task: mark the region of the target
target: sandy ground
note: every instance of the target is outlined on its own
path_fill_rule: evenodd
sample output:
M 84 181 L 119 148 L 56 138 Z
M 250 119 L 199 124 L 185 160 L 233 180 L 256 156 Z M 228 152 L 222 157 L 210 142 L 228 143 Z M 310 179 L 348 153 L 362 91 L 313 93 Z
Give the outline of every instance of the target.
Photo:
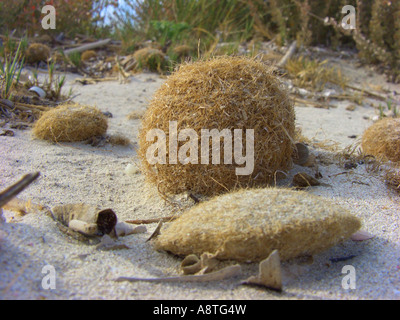
M 278 293 L 261 288 L 240 285 L 240 281 L 258 273 L 258 264 L 242 264 L 242 275 L 231 279 L 206 283 L 182 283 L 114 282 L 120 276 L 151 277 L 178 275 L 181 259 L 167 253 L 155 251 L 147 239 L 157 224 L 147 225 L 147 232 L 120 238 L 131 249 L 104 251 L 69 238 L 59 230 L 52 219 L 40 212 L 13 219 L 13 212 L 4 212 L 9 222 L 1 227 L 7 235 L 0 248 L 0 298 L 5 299 L 259 299 L 400 299 L 400 247 L 399 218 L 400 198 L 385 186 L 381 174 L 368 171 L 363 164 L 345 174 L 339 174 L 346 170 L 336 161 L 326 161 L 325 151 L 312 149 L 316 155 L 322 154 L 318 159 L 319 170 L 323 177 L 320 181 L 330 185 L 313 187 L 309 192 L 334 201 L 347 208 L 364 222 L 362 229 L 374 234 L 375 238 L 361 242 L 347 241 L 315 256 L 312 265 L 296 261 L 284 263 L 283 267 L 291 276 L 284 281 L 284 292 Z M 125 173 L 126 165 L 135 163 L 137 136 L 140 120 L 129 120 L 125 117 L 133 110 L 145 109 L 148 101 L 164 80 L 157 75 L 144 73 L 132 77 L 130 83 L 106 82 L 90 85 L 71 84 L 76 75 L 68 75 L 68 86 L 72 86 L 77 102 L 95 106 L 114 115 L 109 120 L 109 134 L 119 133 L 129 138 L 133 144 L 127 147 L 109 145 L 96 147 L 81 143 L 52 144 L 32 138 L 30 130 L 15 130 L 15 137 L 0 137 L 0 191 L 27 173 L 40 170 L 42 176 L 21 194 L 20 198 L 52 207 L 58 205 L 72 203 L 84 203 L 114 210 L 120 220 L 149 218 L 166 216 L 174 212 L 174 208 L 165 202 L 152 187 L 146 187 L 142 173 L 131 175 Z M 329 139 L 344 147 L 355 142 L 351 135 L 360 136 L 372 122 L 369 118 L 377 114 L 369 100 L 352 112 L 345 109 L 351 102 L 331 102 L 338 106 L 328 110 L 296 105 L 297 125 L 301 127 L 305 136 L 316 142 Z M 385 84 L 383 76 L 372 74 L 368 69 L 354 69 L 351 61 L 343 61 L 343 67 L 352 69 L 361 83 L 380 84 L 400 92 L 400 86 Z M 344 289 L 342 267 L 352 265 L 356 272 L 356 289 Z M 41 283 L 46 274 L 43 269 L 47 264 L 53 266 L 56 273 L 56 289 L 45 290 Z M 313 173 L 312 169 L 295 166 L 289 173 L 289 178 L 299 171 Z M 354 258 L 336 262 L 329 259 L 350 257 Z M 192 206 L 192 200 L 182 198 L 182 202 Z

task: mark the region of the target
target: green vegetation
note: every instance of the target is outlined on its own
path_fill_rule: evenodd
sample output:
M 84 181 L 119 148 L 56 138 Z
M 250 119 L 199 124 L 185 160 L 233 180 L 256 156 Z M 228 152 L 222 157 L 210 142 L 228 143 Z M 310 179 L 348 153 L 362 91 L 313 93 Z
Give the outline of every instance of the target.
M 12 51 L 8 56 L 7 53 L 4 57 L 5 63 L 0 63 L 0 82 L 4 82 L 0 87 L 2 89 L 0 92 L 0 97 L 5 99 L 9 99 L 12 93 L 13 87 L 18 83 L 20 76 L 24 60 L 21 53 L 21 43 L 20 43 L 12 59 Z
M 314 0 L 188 0 L 126 0 L 126 6 L 119 7 L 117 0 L 71 0 L 67 2 L 62 0 L 14 0 L 0 3 L 0 32 L 4 33 L 16 29 L 16 36 L 46 33 L 54 36 L 63 33 L 70 38 L 80 35 L 96 38 L 112 37 L 121 41 L 120 54 L 129 54 L 148 46 L 149 40 L 153 48 L 160 49 L 175 62 L 181 62 L 181 57 L 172 51 L 179 45 L 190 45 L 192 57 L 205 56 L 222 53 L 233 54 L 237 52 L 238 44 L 251 41 L 254 46 L 263 41 L 273 41 L 278 45 L 286 45 L 296 39 L 299 46 L 320 45 L 328 46 L 334 49 L 345 46 L 358 49 L 359 55 L 366 63 L 379 64 L 392 81 L 400 82 L 400 7 L 400 1 L 378 0 L 330 0 L 326 1 Z M 39 24 L 43 15 L 40 10 L 43 5 L 51 3 L 57 8 L 57 30 L 43 30 Z M 344 15 L 341 10 L 346 4 L 356 7 L 356 30 L 352 31 L 344 30 L 340 25 Z M 102 20 L 103 9 L 108 6 L 115 6 L 115 15 L 110 25 L 105 25 Z M 230 43 L 221 49 L 220 43 Z M 332 18 L 327 24 L 326 17 Z M 79 65 L 77 57 L 74 62 Z

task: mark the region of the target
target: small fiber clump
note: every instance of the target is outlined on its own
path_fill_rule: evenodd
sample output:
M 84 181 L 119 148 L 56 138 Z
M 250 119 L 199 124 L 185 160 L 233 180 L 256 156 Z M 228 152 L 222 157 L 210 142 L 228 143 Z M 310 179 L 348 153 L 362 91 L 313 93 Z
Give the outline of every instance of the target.
M 378 160 L 385 161 L 389 160 L 395 162 L 400 161 L 400 118 L 387 118 L 379 121 L 374 124 L 367 129 L 364 133 L 362 139 L 362 148 L 365 153 L 375 156 Z
M 50 56 L 50 48 L 46 45 L 38 43 L 32 43 L 28 48 L 26 52 L 26 59 L 28 63 L 37 63 L 43 60 L 45 63 Z
M 156 185 L 161 193 L 178 193 L 189 191 L 206 195 L 214 195 L 242 187 L 248 187 L 271 183 L 276 177 L 277 173 L 290 169 L 292 165 L 292 154 L 295 149 L 293 138 L 295 134 L 295 113 L 289 97 L 277 77 L 273 75 L 269 67 L 256 59 L 224 56 L 209 60 L 182 64 L 176 72 L 172 74 L 155 94 L 142 120 L 142 125 L 139 136 L 140 156 L 144 173 L 148 181 Z M 148 135 L 153 129 L 164 132 L 166 140 L 166 163 L 159 162 L 155 163 L 148 160 L 150 152 L 155 143 L 155 139 L 148 139 Z M 179 139 L 175 150 L 169 147 L 172 139 Z M 176 124 L 176 134 L 170 132 L 171 122 Z M 249 173 L 238 174 L 238 169 L 249 168 Z M 183 161 L 179 160 L 174 163 L 170 160 L 178 154 Z M 216 134 L 203 138 L 204 130 Z M 238 155 L 250 160 L 238 161 Z M 203 150 L 210 152 L 204 156 Z M 254 165 L 251 171 L 250 161 Z
M 84 61 L 88 61 L 93 58 L 96 58 L 97 57 L 97 53 L 95 51 L 91 50 L 87 50 L 82 53 L 81 60 Z
M 160 72 L 164 69 L 167 64 L 167 62 L 166 57 L 162 51 L 157 49 L 151 48 L 144 48 L 139 50 L 134 53 L 134 57 L 138 65 L 139 69 L 147 69 L 150 71 L 156 72 Z
M 35 124 L 33 128 L 33 133 L 38 139 L 49 140 L 55 142 L 70 142 L 83 141 L 93 137 L 100 136 L 106 133 L 108 126 L 107 118 L 103 115 L 101 111 L 96 108 L 88 106 L 84 106 L 77 104 L 65 104 L 44 113 Z
M 348 238 L 360 228 L 361 222 L 346 210 L 328 201 L 302 191 L 295 191 L 288 189 L 269 188 L 265 189 L 242 190 L 220 196 L 196 206 L 183 213 L 180 217 L 162 229 L 154 244 L 157 250 L 165 250 L 177 255 L 186 256 L 190 254 L 200 255 L 206 252 L 214 254 L 221 260 L 228 259 L 239 261 L 260 261 L 268 257 L 273 250 L 278 249 L 282 261 L 304 255 L 312 255 L 327 249 Z

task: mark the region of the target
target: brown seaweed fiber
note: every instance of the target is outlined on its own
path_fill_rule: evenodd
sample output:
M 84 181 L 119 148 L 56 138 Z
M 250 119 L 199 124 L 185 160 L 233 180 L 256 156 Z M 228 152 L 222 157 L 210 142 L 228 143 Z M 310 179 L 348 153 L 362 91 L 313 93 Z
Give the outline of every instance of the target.
M 139 136 L 140 156 L 145 176 L 149 182 L 155 184 L 162 193 L 177 193 L 189 191 L 206 195 L 213 195 L 242 187 L 248 187 L 267 184 L 273 182 L 278 172 L 290 169 L 292 165 L 292 154 L 294 150 L 295 115 L 293 106 L 279 79 L 272 74 L 269 67 L 253 58 L 223 56 L 204 61 L 182 64 L 167 80 L 155 94 L 142 120 L 142 125 Z M 235 169 L 245 165 L 231 164 L 224 164 L 223 146 L 220 151 L 221 164 L 212 164 L 212 139 L 209 139 L 210 151 L 209 165 L 200 160 L 201 129 L 233 130 L 242 129 L 243 143 L 243 154 L 246 154 L 246 129 L 254 129 L 254 169 L 251 175 L 236 175 Z M 184 165 L 179 162 L 175 164 L 168 163 L 151 165 L 146 158 L 147 149 L 155 142 L 146 141 L 146 135 L 150 129 L 161 129 L 166 135 L 168 161 L 169 121 L 176 121 L 178 131 L 189 128 L 195 130 L 198 136 L 199 164 L 189 163 Z M 178 149 L 185 143 L 179 142 Z
M 32 43 L 28 48 L 26 52 L 26 59 L 28 63 L 37 63 L 41 61 L 47 62 L 47 60 L 50 56 L 50 52 L 51 52 L 50 48 L 46 45 L 39 43 Z
M 248 261 L 257 262 L 266 258 L 277 248 L 282 261 L 304 255 L 313 255 L 331 247 L 348 238 L 360 228 L 361 224 L 360 220 L 345 209 L 320 197 L 301 191 L 296 191 L 288 189 L 268 188 L 260 189 L 241 190 L 216 197 L 209 201 L 203 202 L 185 212 L 177 219 L 169 223 L 155 240 L 154 245 L 157 250 L 164 250 L 180 256 L 186 256 L 190 254 L 200 255 L 206 252 L 217 255 L 220 260 L 230 259 L 238 261 Z
M 97 53 L 93 50 L 87 50 L 83 52 L 81 58 L 82 61 L 88 61 L 93 58 L 96 58 L 97 57 Z
M 93 137 L 100 136 L 106 133 L 108 126 L 107 118 L 103 115 L 101 111 L 96 108 L 89 106 L 85 106 L 77 104 L 65 104 L 44 113 L 35 124 L 33 128 L 33 133 L 38 139 L 49 140 L 55 142 L 70 142 L 83 141 Z
M 368 128 L 364 133 L 362 139 L 362 148 L 365 153 L 375 156 L 378 160 L 383 161 L 391 161 L 396 162 L 400 161 L 400 118 L 386 118 L 377 122 Z

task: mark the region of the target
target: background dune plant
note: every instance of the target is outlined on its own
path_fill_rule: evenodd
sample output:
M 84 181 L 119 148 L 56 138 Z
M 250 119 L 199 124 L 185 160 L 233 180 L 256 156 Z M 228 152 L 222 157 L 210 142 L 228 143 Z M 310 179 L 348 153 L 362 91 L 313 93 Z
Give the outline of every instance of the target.
M 335 49 L 343 47 L 356 48 L 359 56 L 364 62 L 376 64 L 388 75 L 390 80 L 396 82 L 400 80 L 400 1 L 386 0 L 330 0 L 326 1 L 314 0 L 247 0 L 148 0 L 126 1 L 124 6 L 119 6 L 118 0 L 48 0 L 17 0 L 0 2 L 0 31 L 6 33 L 15 29 L 17 34 L 31 36 L 46 33 L 54 36 L 63 33 L 68 36 L 85 35 L 93 37 L 113 37 L 122 43 L 122 53 L 131 53 L 143 47 L 139 44 L 150 40 L 161 44 L 164 53 L 170 54 L 169 49 L 179 44 L 186 44 L 198 49 L 192 56 L 209 52 L 211 48 L 222 42 L 273 41 L 279 45 L 286 45 L 297 39 L 298 46 L 321 45 Z M 42 30 L 40 21 L 43 16 L 40 10 L 44 4 L 53 4 L 57 9 L 57 30 Z M 344 16 L 341 9 L 346 5 L 353 5 L 356 10 L 356 30 L 344 30 L 340 24 Z M 111 19 L 111 23 L 105 24 L 104 16 L 106 7 L 116 7 L 115 13 Z

